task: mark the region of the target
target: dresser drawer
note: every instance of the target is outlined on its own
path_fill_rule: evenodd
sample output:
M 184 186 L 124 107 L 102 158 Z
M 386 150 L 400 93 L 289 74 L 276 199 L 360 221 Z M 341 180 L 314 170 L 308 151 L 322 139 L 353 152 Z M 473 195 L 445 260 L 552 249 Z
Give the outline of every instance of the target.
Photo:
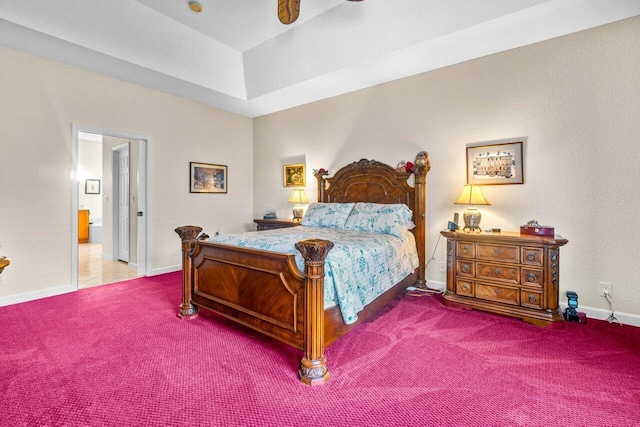
M 520 271 L 519 267 L 504 265 L 492 264 L 480 262 L 476 262 L 476 277 L 480 279 L 497 280 L 515 284 L 519 284 L 520 280 Z
M 543 296 L 542 292 L 537 292 L 521 289 L 521 306 L 526 307 L 537 309 L 543 309 L 542 302 L 542 296 Z
M 456 274 L 462 275 L 469 276 L 473 277 L 475 274 L 474 262 L 470 261 L 461 260 L 457 260 L 456 263 Z
M 475 245 L 474 243 L 466 242 L 457 242 L 457 247 L 456 249 L 458 258 L 459 257 L 470 258 L 474 258 L 475 256 Z
M 474 297 L 474 285 L 473 281 L 461 279 L 457 279 L 456 282 L 456 293 L 460 295 L 472 297 Z
M 524 286 L 543 287 L 543 270 L 526 268 L 524 266 L 521 270 L 521 284 Z
M 476 246 L 476 258 L 479 259 L 490 260 L 514 263 L 519 263 L 520 255 L 520 250 L 519 246 L 483 244 L 478 243 Z
M 543 266 L 543 248 L 539 248 L 521 247 L 521 254 L 522 264 L 538 266 Z
M 475 284 L 475 298 L 492 301 L 514 305 L 519 305 L 520 290 L 517 288 L 506 287 L 493 284 L 484 284 L 479 282 Z

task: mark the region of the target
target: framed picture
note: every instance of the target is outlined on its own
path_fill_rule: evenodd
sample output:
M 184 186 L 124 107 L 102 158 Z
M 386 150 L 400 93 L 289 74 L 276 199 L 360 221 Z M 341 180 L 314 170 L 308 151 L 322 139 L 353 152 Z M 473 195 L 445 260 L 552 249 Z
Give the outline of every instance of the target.
M 285 165 L 283 174 L 284 178 L 284 187 L 306 187 L 306 179 L 305 164 L 292 164 L 290 165 Z
M 227 177 L 227 165 L 222 165 L 210 164 L 204 163 L 190 162 L 190 193 L 227 193 L 227 186 L 228 182 Z
M 85 194 L 100 194 L 100 185 L 101 181 L 97 179 L 86 179 L 85 184 Z
M 524 180 L 523 161 L 523 144 L 524 140 L 515 140 L 517 141 L 471 144 L 466 147 L 467 159 L 467 184 L 489 185 L 512 184 L 523 184 Z

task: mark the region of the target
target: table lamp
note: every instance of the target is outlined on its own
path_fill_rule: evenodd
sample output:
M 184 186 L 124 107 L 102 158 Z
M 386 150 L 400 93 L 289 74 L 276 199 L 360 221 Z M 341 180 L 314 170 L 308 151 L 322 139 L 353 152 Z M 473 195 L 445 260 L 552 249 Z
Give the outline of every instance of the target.
M 288 203 L 294 203 L 295 205 L 293 209 L 293 221 L 301 221 L 303 214 L 303 209 L 301 205 L 303 203 L 309 203 L 308 199 L 304 190 L 305 189 L 294 189 L 291 195 L 288 200 Z
M 464 185 L 461 195 L 455 203 L 469 206 L 463 214 L 465 226 L 462 230 L 466 232 L 473 231 L 481 231 L 479 226 L 481 218 L 481 213 L 472 205 L 490 205 L 490 204 L 482 193 L 480 186 L 471 184 Z

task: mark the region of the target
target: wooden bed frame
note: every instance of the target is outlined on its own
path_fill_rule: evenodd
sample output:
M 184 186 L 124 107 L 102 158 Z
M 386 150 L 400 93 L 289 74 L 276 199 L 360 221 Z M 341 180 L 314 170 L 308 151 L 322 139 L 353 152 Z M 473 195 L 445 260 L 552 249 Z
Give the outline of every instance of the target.
M 419 258 L 419 268 L 359 312 L 357 323 L 347 325 L 343 321 L 339 306 L 324 310 L 324 261 L 334 244 L 330 241 L 314 239 L 301 241 L 296 244 L 305 261 L 305 271 L 301 272 L 297 267 L 293 255 L 213 243 L 205 240 L 200 226 L 181 226 L 175 230 L 182 239 L 183 288 L 182 299 L 178 316 L 184 319 L 196 317 L 200 308 L 205 308 L 303 351 L 299 369 L 299 379 L 309 385 L 324 383 L 330 378 L 323 349 L 387 304 L 409 286 L 425 287 L 425 214 L 426 176 L 430 166 L 426 156 L 419 156 L 414 167 L 414 188 L 407 181 L 411 175 L 376 161 L 363 159 L 341 168 L 332 178 L 327 178 L 328 172 L 316 172 L 319 202 L 341 202 L 405 203 L 413 211 L 414 230 Z

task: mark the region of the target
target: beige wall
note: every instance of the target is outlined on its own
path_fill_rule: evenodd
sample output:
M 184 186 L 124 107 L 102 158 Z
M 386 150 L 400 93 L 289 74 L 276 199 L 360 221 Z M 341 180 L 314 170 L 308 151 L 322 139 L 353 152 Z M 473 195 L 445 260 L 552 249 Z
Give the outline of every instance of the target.
M 286 202 L 291 190 L 282 186 L 282 165 L 304 161 L 307 165 L 307 192 L 313 201 L 316 189 L 311 169 L 322 167 L 334 170 L 359 158 L 371 158 L 391 164 L 412 159 L 419 150 L 428 149 L 433 167 L 428 179 L 428 252 L 436 255 L 426 274 L 433 284 L 445 281 L 436 264 L 444 260 L 445 246 L 442 240 L 435 250 L 440 230 L 460 207 L 453 204 L 465 182 L 465 144 L 475 142 L 522 136 L 529 137 L 525 152 L 525 184 L 487 187 L 484 192 L 493 205 L 483 208 L 483 225 L 513 230 L 531 218 L 552 226 L 570 242 L 561 252 L 561 291 L 577 290 L 581 308 L 588 308 L 590 315 L 607 318 L 608 303 L 596 293 L 598 281 L 612 282 L 617 318 L 640 322 L 640 284 L 635 274 L 635 248 L 640 232 L 633 222 L 640 203 L 637 180 L 640 169 L 636 145 L 640 140 L 639 55 L 640 17 L 424 74 L 252 120 L 161 93 L 0 47 L 0 254 L 11 257 L 0 291 L 0 305 L 67 290 L 71 279 L 71 219 L 77 207 L 72 206 L 72 124 L 150 136 L 149 157 L 150 192 L 148 196 L 149 246 L 148 260 L 154 273 L 175 269 L 180 261 L 179 243 L 173 229 L 181 224 L 200 224 L 209 232 L 246 230 L 267 207 L 276 209 L 280 217 L 290 217 L 292 208 Z M 210 162 L 229 165 L 229 195 L 189 194 L 188 161 Z
M 194 224 L 204 226 L 206 231 L 239 231 L 249 228 L 252 220 L 252 123 L 250 119 L 158 92 L 4 48 L 0 48 L 0 209 L 0 253 L 11 258 L 11 264 L 3 273 L 5 284 L 0 286 L 0 305 L 16 302 L 71 290 L 72 218 L 78 206 L 72 206 L 72 123 L 81 126 L 150 136 L 149 163 L 150 191 L 148 195 L 149 246 L 147 258 L 153 273 L 174 270 L 180 263 L 180 240 L 173 230 L 179 225 Z M 228 194 L 189 194 L 189 165 L 190 161 L 223 164 L 229 167 Z
M 531 219 L 553 227 L 570 242 L 561 251 L 561 302 L 567 289 L 577 291 L 581 308 L 588 307 L 590 316 L 606 318 L 610 311 L 606 300 L 596 294 L 599 281 L 612 282 L 617 318 L 640 323 L 640 281 L 635 273 L 640 232 L 634 221 L 640 206 L 638 146 L 640 139 L 640 17 L 495 55 L 254 119 L 254 215 L 259 215 L 267 208 L 276 208 L 280 217 L 292 215 L 286 202 L 289 191 L 282 186 L 281 163 L 304 153 L 308 170 L 307 191 L 315 201 L 315 183 L 310 170 L 322 167 L 333 170 L 363 157 L 394 165 L 401 160 L 412 160 L 419 150 L 428 149 L 433 167 L 428 177 L 427 255 L 435 251 L 439 233 L 455 213 L 465 210 L 454 204 L 466 179 L 465 147 L 467 143 L 523 136 L 529 137 L 525 150 L 525 185 L 487 186 L 484 192 L 492 205 L 482 208 L 482 226 L 514 230 Z M 444 274 L 438 271 L 438 263 L 445 260 L 445 242 L 441 240 L 426 274 L 431 282 L 445 282 Z

